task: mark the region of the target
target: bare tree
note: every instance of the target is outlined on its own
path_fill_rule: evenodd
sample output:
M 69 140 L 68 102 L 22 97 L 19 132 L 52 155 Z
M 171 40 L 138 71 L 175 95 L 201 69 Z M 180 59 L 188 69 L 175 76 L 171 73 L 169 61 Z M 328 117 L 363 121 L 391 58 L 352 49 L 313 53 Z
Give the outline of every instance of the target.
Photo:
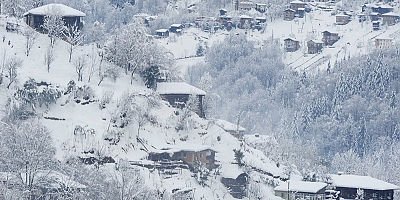
M 23 33 L 26 39 L 26 55 L 29 56 L 30 51 L 32 48 L 38 36 L 38 34 L 35 30 L 28 26 L 24 29 L 24 33 Z
M 73 60 L 73 65 L 75 68 L 75 70 L 78 76 L 78 81 L 83 81 L 83 73 L 86 66 L 86 64 L 85 55 L 79 55 L 81 56 L 77 56 L 79 57 Z
M 55 58 L 54 52 L 52 47 L 50 46 L 49 46 L 44 56 L 45 65 L 46 65 L 48 73 L 49 73 L 51 66 L 52 63 L 54 62 Z
M 97 49 L 98 48 L 94 45 L 93 44 L 91 53 L 89 55 L 89 63 L 90 61 L 88 68 L 88 82 L 92 81 L 91 80 L 91 79 L 97 70 L 98 70 L 97 67 L 99 64 L 99 57 Z
M 7 74 L 9 80 L 9 84 L 7 85 L 7 89 L 9 89 L 10 85 L 14 82 L 15 82 L 18 75 L 17 70 L 17 69 L 21 67 L 23 62 L 22 59 L 19 58 L 15 56 L 12 57 L 8 59 L 7 60 L 5 64 L 5 70 Z
M 67 49 L 69 54 L 69 62 L 71 62 L 72 55 L 75 48 L 81 44 L 82 44 L 84 36 L 84 34 L 80 31 L 79 26 L 75 24 L 75 25 L 68 27 L 68 31 L 64 31 L 64 35 L 66 39 L 66 40 L 69 44 Z

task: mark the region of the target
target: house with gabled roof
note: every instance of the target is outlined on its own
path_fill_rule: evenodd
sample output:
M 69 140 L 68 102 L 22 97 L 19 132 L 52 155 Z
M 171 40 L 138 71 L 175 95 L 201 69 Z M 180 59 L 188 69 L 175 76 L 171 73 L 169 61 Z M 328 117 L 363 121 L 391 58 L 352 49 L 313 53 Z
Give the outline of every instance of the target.
M 345 199 L 355 199 L 357 195 L 357 190 L 362 190 L 364 195 L 364 199 L 381 200 L 392 200 L 394 195 L 394 190 L 399 190 L 400 188 L 399 186 L 368 176 L 351 175 L 343 174 L 330 174 L 330 185 L 334 187 L 336 191 L 340 191 L 339 196 Z
M 381 15 L 382 21 L 382 25 L 388 24 L 386 25 L 391 26 L 392 26 L 396 24 L 399 20 L 400 16 L 396 13 L 390 12 L 388 13 L 386 13 Z
M 77 26 L 79 30 L 83 27 L 83 23 L 82 18 L 86 16 L 86 14 L 80 11 L 62 4 L 57 4 L 51 3 L 53 4 L 49 4 L 32 9 L 23 14 L 26 24 L 34 29 L 38 30 L 39 31 L 44 31 L 43 27 L 45 16 L 52 14 L 57 14 L 61 15 L 64 22 L 64 25 L 68 27 Z
M 288 8 L 289 9 L 285 9 L 284 12 L 284 20 L 290 21 L 294 19 L 295 15 L 295 13 L 296 11 L 292 9 Z
M 325 190 L 327 185 L 326 183 L 320 182 L 309 182 L 293 180 L 286 180 L 288 181 L 281 182 L 278 186 L 274 188 L 275 194 L 275 196 L 281 197 L 283 199 L 308 199 L 313 200 L 324 199 Z
M 287 52 L 293 52 L 297 51 L 300 47 L 300 42 L 297 40 L 295 40 L 291 38 L 287 38 L 285 39 L 284 40 L 284 50 Z
M 349 16 L 344 14 L 340 14 L 336 15 L 336 24 L 339 25 L 345 25 L 349 23 Z
M 195 112 L 201 117 L 205 119 L 205 115 L 203 107 L 203 101 L 204 97 L 206 94 L 206 92 L 185 82 L 162 82 L 157 84 L 157 91 L 160 95 L 162 99 L 168 102 L 173 107 L 180 108 L 184 108 L 189 100 L 190 95 L 195 95 L 198 101 L 198 107 Z
M 332 32 L 328 31 L 324 31 L 322 32 L 323 36 L 322 40 L 324 43 L 324 45 L 328 46 L 332 45 L 340 39 L 339 34 L 337 33 Z
M 378 49 L 383 49 L 391 47 L 393 44 L 393 38 L 381 36 L 379 36 L 375 38 L 374 43 L 375 47 Z
M 314 40 L 310 40 L 307 42 L 308 54 L 314 54 L 322 52 L 323 44 L 325 44 L 321 41 Z

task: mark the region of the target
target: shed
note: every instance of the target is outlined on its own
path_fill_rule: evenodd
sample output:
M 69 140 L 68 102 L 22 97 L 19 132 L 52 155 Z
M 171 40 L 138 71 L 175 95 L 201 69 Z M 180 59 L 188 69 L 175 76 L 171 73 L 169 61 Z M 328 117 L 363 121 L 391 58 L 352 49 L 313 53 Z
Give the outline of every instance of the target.
M 177 33 L 181 31 L 183 29 L 183 25 L 181 24 L 172 24 L 169 29 L 170 32 Z
M 160 37 L 168 37 L 169 35 L 169 30 L 167 29 L 158 29 L 160 30 L 156 30 L 156 35 Z
M 196 112 L 199 116 L 204 118 L 205 114 L 203 108 L 203 99 L 206 94 L 206 92 L 202 90 L 184 82 L 163 82 L 157 84 L 157 91 L 165 101 L 168 101 L 171 106 L 179 108 L 184 108 L 186 104 L 189 99 L 190 95 L 195 95 L 198 99 L 199 104 L 197 109 Z
M 48 4 L 43 6 L 32 9 L 23 14 L 26 24 L 31 27 L 37 30 L 42 31 L 46 31 L 43 28 L 44 20 L 45 16 L 53 14 L 61 15 L 65 26 L 70 27 L 77 25 L 80 30 L 83 26 L 83 22 L 81 18 L 86 16 L 86 14 L 80 11 L 62 4 Z

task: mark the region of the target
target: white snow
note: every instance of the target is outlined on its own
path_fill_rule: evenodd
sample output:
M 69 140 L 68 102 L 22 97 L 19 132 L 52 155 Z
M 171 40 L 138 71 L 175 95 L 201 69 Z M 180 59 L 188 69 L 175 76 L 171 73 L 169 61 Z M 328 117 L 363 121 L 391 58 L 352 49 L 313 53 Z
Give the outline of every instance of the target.
M 315 194 L 316 193 L 327 186 L 327 184 L 322 182 L 309 182 L 293 180 L 283 182 L 283 180 L 280 185 L 274 188 L 275 191 L 289 191 L 287 190 L 294 192 L 313 193 Z
M 356 188 L 366 189 L 377 190 L 399 190 L 400 188 L 400 187 L 390 183 L 377 179 L 373 178 L 369 176 L 349 175 L 345 174 L 340 175 L 334 174 L 330 174 L 330 178 L 331 176 L 333 183 L 331 184 L 337 187 Z
M 57 7 L 57 9 L 61 9 L 62 16 L 68 17 L 73 16 L 83 17 L 87 15 L 86 14 L 80 11 L 65 5 L 61 4 L 57 4 L 51 3 L 53 4 L 49 4 L 32 9 L 23 14 L 25 16 L 29 14 L 46 16 L 54 7 Z
M 225 120 L 219 119 L 215 119 L 215 124 L 219 126 L 226 131 L 244 131 L 247 130 L 239 125 L 234 124 L 229 122 Z
M 157 86 L 157 92 L 160 94 L 191 94 L 202 95 L 206 95 L 206 92 L 196 87 L 184 82 L 164 82 L 162 83 L 158 83 Z

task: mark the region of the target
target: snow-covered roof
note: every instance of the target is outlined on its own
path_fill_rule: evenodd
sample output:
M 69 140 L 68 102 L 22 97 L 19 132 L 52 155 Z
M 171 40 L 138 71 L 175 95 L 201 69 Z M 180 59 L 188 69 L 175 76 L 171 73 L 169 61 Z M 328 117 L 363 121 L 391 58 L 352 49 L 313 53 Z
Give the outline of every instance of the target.
M 337 187 L 356 188 L 364 189 L 379 190 L 396 190 L 400 189 L 400 187 L 396 185 L 377 179 L 373 178 L 369 176 L 347 175 L 344 174 L 340 175 L 334 174 L 329 175 L 332 179 L 332 185 L 333 185 Z
M 295 1 L 291 1 L 290 4 L 307 4 L 302 1 L 298 0 L 297 0 L 293 0 Z
M 242 127 L 224 120 L 220 119 L 216 119 L 215 122 L 215 124 L 219 126 L 226 131 L 245 131 L 246 129 Z
M 174 27 L 178 28 L 182 27 L 182 24 L 173 24 L 169 27 Z
M 156 153 L 167 153 L 172 154 L 178 152 L 184 151 L 191 152 L 198 152 L 207 150 L 211 150 L 216 152 L 217 151 L 209 146 L 205 145 L 194 144 L 188 143 L 182 143 L 184 144 L 168 145 L 164 146 L 159 149 L 151 151 L 151 152 Z
M 374 39 L 379 40 L 393 40 L 393 38 L 391 38 L 385 35 L 382 35 L 378 36 Z
M 295 12 L 295 10 L 288 8 L 283 11 L 286 11 Z
M 265 18 L 267 17 L 256 17 L 256 19 L 263 20 L 267 19 Z
M 234 164 L 230 164 L 230 165 L 223 166 L 223 170 L 221 170 L 221 177 L 228 178 L 236 179 L 238 176 L 244 173 L 246 173 L 241 169 L 239 169 L 238 165 Z
M 382 14 L 382 16 L 393 16 L 397 17 L 400 15 L 398 14 L 393 12 L 389 12 L 389 13 Z
M 56 9 L 60 9 L 62 16 L 67 17 L 76 17 L 74 16 L 82 17 L 86 16 L 86 14 L 80 11 L 62 4 L 48 4 L 46 5 L 32 9 L 23 14 L 25 15 L 24 16 L 31 14 L 34 15 L 44 15 L 42 16 L 49 14 L 50 11 L 56 7 L 58 8 Z
M 155 31 L 157 32 L 168 32 L 168 29 L 159 29 L 157 30 Z
M 240 15 L 240 18 L 243 19 L 252 19 L 252 17 L 247 15 Z
M 206 92 L 202 90 L 187 83 L 183 82 L 163 82 L 157 84 L 157 92 L 160 94 L 191 94 L 202 95 L 206 95 Z
M 287 38 L 285 39 L 283 40 L 285 41 L 289 40 L 294 41 L 299 41 L 292 38 Z
M 320 182 L 308 182 L 302 181 L 288 180 L 290 181 L 283 182 L 278 186 L 273 189 L 276 191 L 288 191 L 288 183 L 289 185 L 289 191 L 295 192 L 310 193 L 317 193 L 321 190 L 325 188 L 327 185 L 326 183 Z
M 87 187 L 75 181 L 74 181 L 68 176 L 56 171 L 48 170 L 40 170 L 34 173 L 35 177 L 34 182 L 33 184 L 38 185 L 42 187 L 49 188 L 61 188 L 63 187 L 76 188 L 83 189 Z M 25 178 L 26 174 L 25 173 L 21 173 L 21 178 L 23 181 L 27 179 Z
M 309 40 L 309 43 L 311 41 L 315 43 L 324 43 L 322 41 L 316 40 Z
M 378 6 L 381 8 L 392 9 L 393 9 L 393 7 L 389 5 L 385 4 L 383 4 Z
M 348 17 L 348 15 L 342 14 L 337 14 L 336 17 Z

